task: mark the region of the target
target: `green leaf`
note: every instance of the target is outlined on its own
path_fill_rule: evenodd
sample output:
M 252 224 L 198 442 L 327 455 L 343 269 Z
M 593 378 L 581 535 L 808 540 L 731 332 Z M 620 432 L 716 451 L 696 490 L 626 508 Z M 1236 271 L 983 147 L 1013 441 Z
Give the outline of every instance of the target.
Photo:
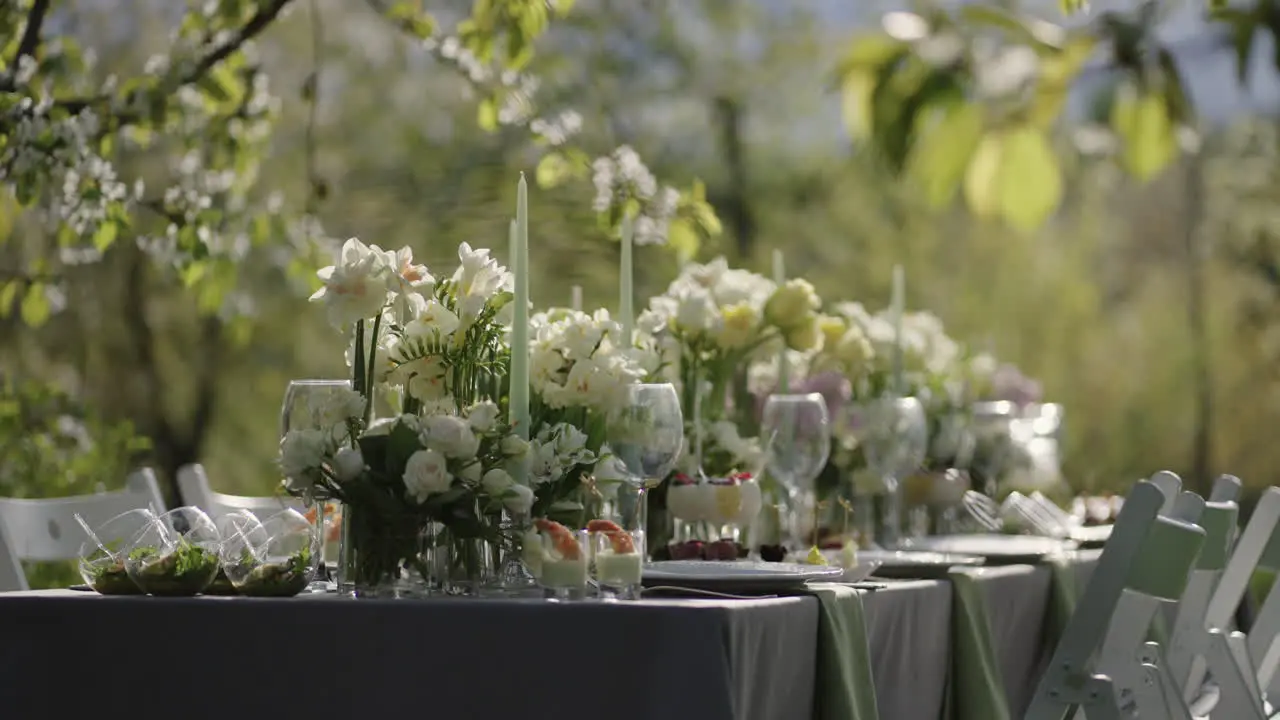
M 876 77 L 874 73 L 863 70 L 855 70 L 845 74 L 841 88 L 843 117 L 846 127 L 853 138 L 858 140 L 870 138 L 873 130 L 873 98 L 876 87 Z
M 1001 210 L 1001 195 L 998 183 L 1004 142 L 1004 133 L 997 131 L 986 135 L 980 141 L 967 167 L 964 182 L 964 194 L 969 207 L 978 217 L 991 218 L 998 216 Z
M 406 425 L 402 423 L 397 423 L 389 435 L 386 451 L 386 461 L 385 470 L 389 476 L 398 478 L 403 475 L 405 466 L 409 458 L 416 452 L 421 449 L 421 445 L 418 434 Z
M 116 240 L 118 233 L 118 227 L 116 223 L 108 220 L 103 222 L 94 233 L 93 240 L 93 244 L 96 249 L 100 251 L 104 251 L 110 247 Z
M 45 292 L 44 285 L 39 283 L 31 283 L 27 289 L 21 303 L 21 315 L 23 322 L 32 327 L 38 327 L 44 324 L 49 319 L 51 312 L 50 304 Z
M 896 59 L 904 52 L 906 46 L 900 41 L 883 34 L 871 34 L 858 37 L 852 43 L 837 65 L 837 78 L 841 81 L 849 72 L 862 71 L 874 71 L 883 65 Z
M 541 158 L 535 170 L 535 179 L 540 188 L 553 188 L 563 183 L 573 172 L 573 166 L 565 156 L 558 152 L 551 152 Z
M 689 261 L 696 256 L 700 246 L 700 240 L 697 232 L 687 219 L 675 218 L 668 225 L 668 245 L 676 255 L 678 263 L 683 264 Z
M 496 130 L 498 126 L 498 109 L 496 101 L 492 98 L 485 98 L 479 104 L 477 121 L 480 128 L 487 132 L 492 132 Z
M 1072 15 L 1087 10 L 1089 6 L 1087 0 L 1059 0 L 1059 6 L 1064 15 Z
M 1069 39 L 1059 51 L 1041 58 L 1040 72 L 1028 112 L 1028 119 L 1036 125 L 1045 128 L 1053 126 L 1060 115 L 1077 77 L 1094 52 L 1098 40 L 1091 35 L 1076 35 Z
M 1025 23 L 1013 14 L 1001 8 L 976 3 L 963 6 L 959 12 L 961 19 L 974 24 L 981 25 L 1005 31 L 1011 35 L 1011 39 L 1037 49 L 1051 49 L 1055 47 L 1047 43 Z
M 1056 210 L 1062 198 L 1063 187 L 1059 164 L 1047 137 L 1043 131 L 1030 127 L 1022 127 L 1007 132 L 1001 150 L 1000 177 L 1000 203 L 1002 215 L 1013 227 L 1028 232 L 1037 228 Z
M 575 4 L 575 0 L 552 0 L 552 6 L 555 13 L 562 17 L 570 13 Z
M 951 203 L 982 137 L 985 121 L 985 108 L 980 104 L 967 102 L 963 99 L 955 99 L 942 105 L 932 117 L 928 114 L 921 114 L 919 125 L 929 125 L 917 129 L 917 139 L 911 151 L 907 167 L 907 176 L 923 190 L 927 202 L 934 207 L 943 207 Z
M 0 318 L 8 318 L 12 313 L 13 305 L 22 284 L 20 280 L 12 280 L 0 285 Z
M 1141 182 L 1150 181 L 1175 159 L 1178 153 L 1176 128 L 1169 115 L 1167 100 L 1157 93 L 1138 94 L 1133 86 L 1124 86 L 1118 90 L 1112 107 L 1111 126 L 1123 142 L 1121 160 L 1127 171 Z

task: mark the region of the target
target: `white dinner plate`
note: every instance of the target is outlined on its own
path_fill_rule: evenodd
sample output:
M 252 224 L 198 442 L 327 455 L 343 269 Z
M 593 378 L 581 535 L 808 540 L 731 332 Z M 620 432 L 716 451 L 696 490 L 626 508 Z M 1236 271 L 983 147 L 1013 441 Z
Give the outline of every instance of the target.
M 988 564 L 1036 563 L 1047 556 L 1072 547 L 1072 543 L 1052 538 L 1027 535 L 974 534 L 925 537 L 912 540 L 910 549 L 985 557 Z
M 843 574 L 837 581 L 844 583 L 856 583 L 863 582 L 879 568 L 881 561 L 865 556 L 861 550 L 858 554 L 858 564 L 849 568 L 843 568 L 840 564 L 842 560 L 840 550 L 829 549 L 821 551 L 831 567 L 838 567 L 843 570 Z M 795 552 L 788 556 L 788 562 L 801 565 L 808 565 L 805 561 L 807 553 Z
M 859 563 L 873 563 L 878 567 L 873 573 L 880 577 L 900 579 L 930 579 L 945 578 L 949 569 L 955 566 L 978 566 L 984 564 L 984 558 L 978 556 L 949 553 L 908 550 L 867 550 L 858 552 Z
M 843 569 L 837 567 L 744 560 L 740 561 L 717 561 L 676 560 L 653 562 L 645 565 L 642 579 L 646 585 L 684 586 L 730 592 L 775 591 L 798 587 L 811 580 L 839 581 L 844 574 Z

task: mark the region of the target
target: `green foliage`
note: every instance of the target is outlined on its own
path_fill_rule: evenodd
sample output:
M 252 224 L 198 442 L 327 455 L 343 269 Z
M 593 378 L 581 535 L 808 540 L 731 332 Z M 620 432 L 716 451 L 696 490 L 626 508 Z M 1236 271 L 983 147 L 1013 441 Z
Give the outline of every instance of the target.
M 1042 134 L 1021 129 L 1029 125 L 1047 132 L 1057 124 L 1070 91 L 1088 61 L 1105 47 L 1109 64 L 1098 67 L 1115 78 L 1108 129 L 1118 138 L 1120 164 L 1139 182 L 1149 182 L 1167 170 L 1180 156 L 1180 137 L 1196 126 L 1196 114 L 1175 56 L 1156 36 L 1159 2 L 1148 0 L 1132 11 L 1101 12 L 1091 23 L 1068 30 L 994 4 L 967 4 L 952 14 L 932 7 L 916 15 L 897 12 L 886 18 L 886 34 L 857 37 L 836 67 L 850 136 L 870 146 L 893 172 L 907 178 L 933 208 L 947 207 L 961 184 L 970 209 L 981 217 L 996 217 L 1023 231 L 1038 228 L 1057 208 L 1062 196 L 1059 165 Z M 1236 55 L 1239 81 L 1246 82 L 1252 49 L 1259 33 L 1280 31 L 1280 17 L 1273 0 L 1258 0 L 1250 9 L 1228 8 L 1210 2 L 1207 19 L 1228 27 Z M 1028 176 L 1026 182 L 1000 184 L 997 157 L 1005 157 Z M 1087 8 L 1085 2 L 1065 0 L 1060 9 L 1069 15 Z M 1012 155 L 1003 150 L 1009 137 L 1015 138 Z M 1027 77 L 1009 84 L 1021 71 Z

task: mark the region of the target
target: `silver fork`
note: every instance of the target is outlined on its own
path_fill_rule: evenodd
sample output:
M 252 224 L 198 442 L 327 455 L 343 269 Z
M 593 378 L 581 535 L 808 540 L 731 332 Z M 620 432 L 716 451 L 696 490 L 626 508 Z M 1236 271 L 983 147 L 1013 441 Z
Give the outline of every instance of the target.
M 969 489 L 962 498 L 962 504 L 971 517 L 990 532 L 1000 532 L 1003 524 L 1000 518 L 1000 508 L 989 496 Z

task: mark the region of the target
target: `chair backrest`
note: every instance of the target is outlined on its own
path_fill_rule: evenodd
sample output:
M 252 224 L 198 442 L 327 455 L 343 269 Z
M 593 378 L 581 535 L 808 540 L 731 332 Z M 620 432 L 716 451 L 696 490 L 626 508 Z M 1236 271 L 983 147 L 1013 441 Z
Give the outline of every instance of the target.
M 21 563 L 14 550 L 13 545 L 8 539 L 4 522 L 0 518 L 0 592 L 20 591 L 29 589 Z
M 1024 717 L 1028 720 L 1058 720 L 1087 704 L 1090 720 L 1119 716 L 1113 691 L 1121 688 L 1151 694 L 1137 676 L 1148 666 L 1136 664 L 1136 655 L 1159 605 L 1179 598 L 1204 540 L 1204 531 L 1194 524 L 1204 507 L 1204 500 L 1188 493 L 1179 493 L 1180 480 L 1169 473 L 1136 484 L 1125 502 L 1096 569 Z M 1155 695 L 1139 699 L 1141 707 L 1161 700 Z M 1116 673 L 1113 680 L 1098 672 L 1104 666 Z M 1151 677 L 1163 685 L 1163 677 Z
M 0 498 L 0 528 L 11 555 L 19 560 L 36 561 L 57 561 L 77 558 L 82 544 L 88 537 L 74 517 L 77 513 L 93 528 L 126 511 L 151 507 L 158 512 L 164 512 L 164 503 L 153 471 L 147 467 L 130 474 L 124 490 L 87 495 L 46 499 Z
M 249 510 L 262 520 L 287 508 L 291 508 L 303 513 L 305 509 L 299 499 L 277 496 L 244 496 L 219 493 L 211 489 L 203 466 L 199 464 L 189 464 L 179 469 L 177 476 L 179 488 L 184 504 L 197 506 L 212 518 L 217 518 L 229 512 L 240 510 Z

